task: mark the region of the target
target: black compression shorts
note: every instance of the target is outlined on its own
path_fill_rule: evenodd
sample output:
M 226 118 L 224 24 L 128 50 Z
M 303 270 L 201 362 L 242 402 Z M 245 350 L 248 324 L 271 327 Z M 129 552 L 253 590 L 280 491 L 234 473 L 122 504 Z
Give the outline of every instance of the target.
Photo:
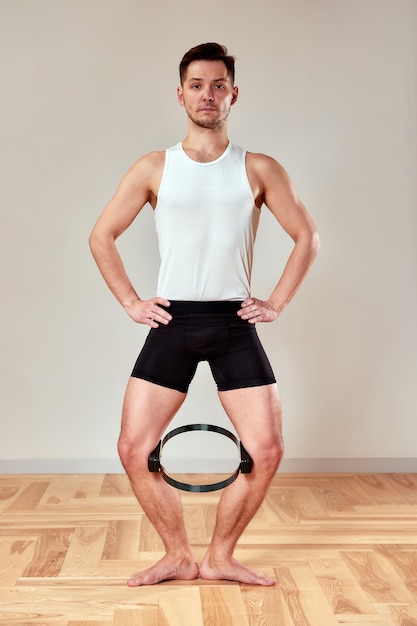
M 168 325 L 160 324 L 158 328 L 151 329 L 132 372 L 133 377 L 140 378 L 156 384 L 186 393 L 200 361 L 208 361 L 219 391 L 258 386 L 275 383 L 275 378 L 270 364 L 258 336 L 255 326 L 236 314 L 241 307 L 241 301 L 198 302 L 171 301 L 171 307 L 163 307 L 173 316 Z

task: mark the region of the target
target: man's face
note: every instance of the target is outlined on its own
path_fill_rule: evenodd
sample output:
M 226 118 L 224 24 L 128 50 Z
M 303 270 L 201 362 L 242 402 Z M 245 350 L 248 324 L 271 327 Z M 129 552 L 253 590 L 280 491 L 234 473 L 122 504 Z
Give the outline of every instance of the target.
M 185 107 L 189 119 L 197 126 L 202 128 L 215 129 L 220 127 L 225 121 L 232 105 L 236 102 L 238 95 L 238 88 L 233 86 L 227 72 L 225 64 L 221 61 L 208 61 L 202 60 L 192 62 L 188 67 L 182 86 L 177 89 L 179 103 Z

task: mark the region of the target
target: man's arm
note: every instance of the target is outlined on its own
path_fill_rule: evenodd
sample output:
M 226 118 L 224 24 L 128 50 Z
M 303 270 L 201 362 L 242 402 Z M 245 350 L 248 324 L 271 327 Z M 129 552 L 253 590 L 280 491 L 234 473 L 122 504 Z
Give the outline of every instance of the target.
M 262 301 L 252 297 L 246 299 L 242 304 L 241 314 L 243 318 L 252 323 L 275 320 L 291 300 L 298 290 L 319 251 L 320 243 L 317 229 L 311 217 L 302 203 L 297 197 L 290 179 L 284 168 L 272 158 L 258 154 L 248 154 L 247 161 L 247 168 L 249 179 L 259 207 L 264 202 L 283 228 L 293 240 L 295 244 L 279 280 L 268 300 Z
M 169 302 L 162 298 L 154 298 L 147 300 L 141 300 L 126 273 L 123 263 L 116 246 L 116 240 L 130 225 L 148 201 L 154 206 L 164 164 L 164 152 L 155 152 L 147 155 L 138 161 L 127 173 L 122 180 L 114 196 L 107 205 L 96 223 L 89 238 L 90 247 L 95 260 L 104 279 L 113 294 L 129 315 L 136 322 L 150 325 L 155 328 L 161 323 L 167 324 L 172 317 L 164 310 L 160 308 L 158 304 L 168 306 Z

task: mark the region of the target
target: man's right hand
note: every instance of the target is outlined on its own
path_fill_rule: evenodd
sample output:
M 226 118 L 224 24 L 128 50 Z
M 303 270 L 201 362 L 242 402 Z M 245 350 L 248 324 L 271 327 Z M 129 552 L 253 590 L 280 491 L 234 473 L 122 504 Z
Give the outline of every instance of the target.
M 169 301 L 159 297 L 155 297 L 147 300 L 143 300 L 137 299 L 131 304 L 124 307 L 126 311 L 133 321 L 150 326 L 153 328 L 158 328 L 160 324 L 167 325 L 173 317 L 170 314 L 158 305 L 169 306 L 170 302 Z

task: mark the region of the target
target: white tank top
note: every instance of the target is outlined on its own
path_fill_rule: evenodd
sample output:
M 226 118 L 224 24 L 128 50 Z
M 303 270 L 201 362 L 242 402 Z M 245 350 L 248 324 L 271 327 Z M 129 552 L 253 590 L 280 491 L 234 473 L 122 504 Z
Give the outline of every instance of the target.
M 165 164 L 154 215 L 161 260 L 157 292 L 158 296 L 174 300 L 206 301 L 241 300 L 249 296 L 254 243 L 261 211 L 256 207 L 246 171 L 245 161 L 246 151 L 231 143 L 220 157 L 213 162 L 201 163 L 189 158 L 180 144 L 167 149 Z

